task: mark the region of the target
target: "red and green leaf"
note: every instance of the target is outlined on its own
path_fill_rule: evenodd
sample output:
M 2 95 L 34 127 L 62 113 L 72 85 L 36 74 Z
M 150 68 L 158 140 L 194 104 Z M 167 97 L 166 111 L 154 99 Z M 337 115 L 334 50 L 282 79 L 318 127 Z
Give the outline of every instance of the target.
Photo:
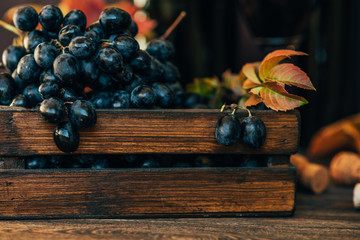
M 307 100 L 299 96 L 292 94 L 288 93 L 282 85 L 275 82 L 265 82 L 260 90 L 260 95 L 265 105 L 270 108 L 276 111 L 285 111 L 294 109 L 303 105 L 307 104 L 308 102 Z
M 269 81 L 282 83 L 310 90 L 316 90 L 308 77 L 305 72 L 304 72 L 298 67 L 290 63 L 285 63 L 274 66 L 270 71 L 269 71 L 266 78 L 265 77 L 265 81 Z
M 261 103 L 263 101 L 262 98 L 257 95 L 253 94 L 250 94 L 250 96 L 245 103 L 245 106 L 248 107 L 256 105 L 259 103 Z
M 286 58 L 290 58 L 292 56 L 296 56 L 307 55 L 307 54 L 302 52 L 290 50 L 277 50 L 270 53 L 264 58 L 259 67 L 259 75 L 261 80 L 265 80 L 268 75 L 268 74 L 273 67 Z

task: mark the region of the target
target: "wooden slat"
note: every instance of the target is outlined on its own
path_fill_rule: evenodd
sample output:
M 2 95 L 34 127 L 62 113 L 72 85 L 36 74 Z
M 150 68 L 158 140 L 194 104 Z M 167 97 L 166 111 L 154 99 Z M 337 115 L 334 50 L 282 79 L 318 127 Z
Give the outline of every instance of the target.
M 295 195 L 295 168 L 223 168 L 209 169 L 195 168 L 191 169 L 109 170 L 0 170 L 0 218 L 80 218 L 139 217 L 200 216 L 291 215 L 294 209 Z
M 100 152 L 104 154 L 125 153 L 197 153 L 276 154 L 291 154 L 297 151 L 299 135 L 299 115 L 297 111 L 284 112 L 264 111 L 252 111 L 254 115 L 260 117 L 266 125 L 267 135 L 265 145 L 258 149 L 252 149 L 240 143 L 228 147 L 218 144 L 214 135 L 216 123 L 220 117 L 225 115 L 217 110 L 140 110 L 131 109 L 127 110 L 98 110 L 98 121 L 92 129 L 81 129 L 80 134 L 81 138 L 79 148 L 75 153 L 95 154 Z M 44 121 L 37 110 L 25 110 L 17 108 L 0 107 L 0 155 L 13 156 L 20 156 L 40 154 L 62 154 L 54 144 L 52 134 L 55 125 Z M 241 119 L 247 116 L 248 112 L 239 110 L 237 116 Z

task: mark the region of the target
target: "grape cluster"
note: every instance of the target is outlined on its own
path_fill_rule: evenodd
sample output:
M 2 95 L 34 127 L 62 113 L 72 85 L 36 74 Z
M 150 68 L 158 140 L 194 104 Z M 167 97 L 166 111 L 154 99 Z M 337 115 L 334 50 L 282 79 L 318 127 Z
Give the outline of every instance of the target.
M 99 16 L 99 20 L 87 27 L 87 20 L 85 14 L 79 10 L 73 10 L 64 16 L 60 9 L 54 5 L 47 5 L 42 8 L 39 14 L 30 6 L 19 7 L 16 11 L 13 18 L 14 26 L 24 32 L 23 44 L 12 45 L 5 49 L 2 55 L 2 61 L 9 73 L 1 73 L 0 78 L 0 104 L 21 107 L 32 108 L 39 107 L 40 113 L 46 121 L 57 124 L 54 130 L 54 140 L 58 148 L 64 152 L 74 152 L 79 144 L 79 128 L 90 128 L 96 123 L 96 108 L 178 108 L 182 103 L 183 92 L 180 82 L 180 74 L 178 68 L 170 61 L 175 51 L 173 44 L 167 40 L 157 39 L 150 41 L 146 50 L 141 50 L 135 37 L 138 31 L 137 25 L 126 11 L 114 7 L 105 9 Z M 41 30 L 36 28 L 40 22 Z
M 234 113 L 227 114 L 219 119 L 216 125 L 215 132 L 215 136 L 218 142 L 223 145 L 228 146 L 232 145 L 236 143 L 240 140 L 247 146 L 253 148 L 257 148 L 261 147 L 264 143 L 266 138 L 266 128 L 264 122 L 258 117 L 252 116 L 250 111 L 248 109 L 249 116 L 245 118 L 240 122 Z

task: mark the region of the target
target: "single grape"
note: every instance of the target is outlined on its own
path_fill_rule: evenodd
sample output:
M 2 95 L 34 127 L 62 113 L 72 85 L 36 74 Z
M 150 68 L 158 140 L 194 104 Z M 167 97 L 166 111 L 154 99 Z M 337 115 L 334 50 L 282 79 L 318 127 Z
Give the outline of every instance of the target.
M 39 79 L 40 84 L 46 82 L 53 82 L 59 84 L 60 84 L 60 82 L 59 78 L 55 76 L 52 68 L 48 69 L 44 69 L 41 73 Z
M 156 94 L 156 105 L 161 107 L 164 108 L 168 108 L 172 106 L 174 99 L 174 95 L 170 88 L 169 88 L 163 83 L 157 82 L 153 84 L 152 83 L 152 88 Z
M 95 162 L 92 162 L 91 167 L 93 169 L 102 169 L 109 168 L 109 164 L 107 159 L 102 158 L 98 158 L 93 161 Z
M 90 100 L 94 105 L 97 108 L 111 108 L 112 106 L 112 94 L 111 92 L 107 92 L 102 91 L 94 93 L 91 97 Z
M 57 6 L 53 5 L 45 5 L 41 10 L 39 14 L 39 21 L 42 27 L 46 30 L 52 32 L 56 31 L 60 27 L 63 22 L 63 16 L 62 12 Z
M 254 148 L 258 148 L 262 146 L 264 144 L 266 136 L 266 128 L 264 122 L 259 118 L 255 116 L 250 116 L 245 118 L 244 118 L 241 123 L 241 137 L 244 144 L 250 147 Z
M 127 29 L 131 23 L 131 16 L 125 11 L 121 9 L 113 7 L 106 9 L 102 11 L 100 15 L 99 22 L 105 31 L 108 35 L 118 33 Z
M 0 104 L 3 105 L 9 105 L 12 101 L 16 93 L 16 86 L 15 82 L 12 77 L 8 74 L 3 74 L 0 74 Z
M 60 30 L 58 35 L 58 39 L 62 46 L 65 47 L 69 45 L 72 39 L 78 36 L 80 36 L 82 35 L 81 31 L 79 27 L 74 25 L 66 25 Z
M 116 73 L 112 74 L 114 81 L 119 82 L 124 84 L 128 84 L 133 78 L 133 71 L 130 65 L 128 64 L 124 64 L 124 66 L 121 71 Z
M 121 71 L 123 66 L 123 59 L 121 55 L 115 48 L 109 46 L 105 46 L 100 48 L 97 54 L 96 62 L 99 68 L 105 72 L 109 73 L 113 73 Z
M 130 93 L 126 91 L 122 90 L 119 91 L 115 92 L 114 92 L 112 100 L 112 107 L 114 108 L 118 108 L 125 109 L 130 108 Z
M 38 30 L 34 30 L 30 32 L 28 32 L 26 33 L 23 40 L 24 47 L 29 53 L 33 53 L 35 49 L 37 46 L 38 45 L 43 42 L 47 42 L 49 39 L 47 35 L 43 32 Z
M 27 108 L 29 105 L 29 101 L 26 96 L 22 94 L 17 94 L 19 95 L 16 95 L 14 99 L 12 101 L 10 105 L 11 106 L 18 107 L 22 107 Z
M 137 41 L 133 38 L 128 36 L 118 36 L 120 37 L 116 37 L 113 42 L 113 45 L 120 53 L 125 59 L 129 59 L 135 56 L 139 49 L 139 45 Z
M 133 89 L 133 90 L 131 93 L 131 103 L 134 107 L 141 108 L 152 108 L 154 105 L 156 101 L 156 94 L 153 89 L 149 86 L 145 85 L 140 85 Z
M 16 88 L 18 92 L 22 92 L 24 89 L 28 84 L 28 83 L 22 80 L 18 75 L 16 70 L 14 70 L 14 71 L 11 76 L 13 77 L 11 78 L 13 78 L 16 85 Z
M 94 126 L 97 120 L 97 116 L 94 105 L 90 102 L 85 100 L 75 100 L 71 106 L 69 114 L 69 119 L 70 117 L 71 122 L 77 126 L 87 128 Z
M 11 72 L 13 72 L 16 68 L 19 61 L 26 53 L 26 51 L 23 47 L 19 46 L 15 46 L 11 45 L 5 49 L 2 55 L 2 61 L 6 68 Z
M 87 32 L 92 31 L 96 32 L 100 39 L 107 39 L 107 35 L 104 30 L 102 26 L 101 26 L 99 22 L 96 22 L 92 24 L 85 30 L 85 34 L 86 36 Z
M 89 38 L 83 36 L 79 36 L 72 39 L 69 45 L 69 52 L 79 59 L 85 59 L 90 57 L 95 51 L 96 46 L 95 45 Z
M 234 114 L 227 114 L 219 119 L 216 125 L 215 134 L 215 136 L 218 142 L 223 145 L 228 146 L 235 144 L 239 139 L 241 134 L 240 122 Z
M 96 89 L 98 91 L 111 91 L 118 90 L 120 87 L 113 78 L 111 74 L 104 72 L 102 72 L 100 71 L 98 78 L 93 82 L 90 84 L 89 85 L 92 89 Z
M 78 148 L 80 140 L 79 132 L 76 126 L 69 121 L 65 121 L 58 124 L 57 125 L 54 129 L 53 136 L 55 142 L 58 148 L 62 151 L 66 153 L 74 152 Z
M 53 63 L 58 54 L 58 52 L 55 46 L 47 42 L 42 42 L 44 43 L 41 43 L 35 48 L 34 53 L 34 58 L 38 66 L 42 67 L 40 68 L 48 69 L 52 67 L 53 65 Z
M 81 31 L 85 30 L 87 23 L 87 19 L 85 14 L 80 10 L 72 10 L 66 14 L 64 18 L 63 24 L 64 26 L 69 25 L 74 25 L 79 27 Z
M 172 91 L 174 94 L 174 104 L 173 102 L 174 107 L 181 107 L 182 103 L 183 103 L 184 95 L 185 94 L 183 89 L 179 81 L 175 82 L 166 83 L 166 84 Z
M 132 37 L 135 37 L 138 33 L 138 25 L 132 20 L 128 28 L 129 32 L 130 32 Z
M 78 61 L 76 57 L 70 54 L 66 53 L 65 53 L 56 57 L 56 58 L 53 63 L 53 67 L 54 75 L 59 78 L 59 79 L 61 83 L 62 84 L 66 86 L 71 86 L 78 80 L 80 73 L 80 66 Z
M 159 39 L 155 39 L 151 41 L 150 41 L 147 47 L 146 51 L 152 56 L 156 58 L 161 61 L 165 61 L 170 59 L 174 54 L 175 53 L 175 49 L 173 45 L 170 41 L 166 40 Z
M 79 97 L 76 93 L 72 88 L 64 87 L 59 90 L 59 98 L 64 102 L 72 102 L 78 99 Z
M 93 59 L 84 59 L 79 61 L 80 65 L 80 73 L 81 77 L 80 78 L 83 83 L 87 85 L 94 83 L 99 76 L 100 71 Z
M 109 41 L 110 45 L 112 45 L 114 41 L 117 37 L 130 37 L 132 38 L 131 34 L 129 32 L 125 31 L 125 32 L 118 33 L 110 35 L 109 37 Z
M 164 82 L 169 83 L 173 83 L 180 80 L 180 73 L 178 68 L 173 64 L 169 61 L 166 61 L 161 64 L 163 64 L 164 72 L 163 76 Z
M 34 58 L 34 55 L 32 54 L 28 54 L 24 56 L 20 59 L 20 60 L 17 67 L 17 73 L 18 75 L 24 82 L 29 83 L 38 81 L 40 74 L 42 70 L 37 64 Z
M 66 111 L 64 103 L 60 100 L 56 98 L 52 97 L 51 97 L 47 99 L 46 99 L 41 102 L 40 107 L 39 109 L 42 116 L 45 120 L 51 123 L 59 123 L 65 116 Z
M 196 105 L 201 104 L 206 104 L 206 99 L 202 96 L 198 94 L 194 93 L 185 93 L 183 97 L 183 107 L 187 109 L 191 109 L 192 108 Z
M 48 160 L 46 156 L 30 156 L 32 157 L 27 157 L 25 163 L 25 168 L 28 169 L 42 169 L 46 168 L 47 163 L 47 159 Z
M 164 70 L 164 66 L 163 65 L 160 61 L 153 57 L 151 57 L 151 62 L 149 71 L 146 72 L 143 76 L 144 79 L 151 83 L 163 81 Z
M 129 92 L 132 92 L 133 89 L 140 85 L 147 85 L 148 82 L 143 78 L 139 75 L 135 74 L 133 74 L 133 77 L 128 85 L 125 86 L 125 90 Z
M 141 50 L 139 50 L 136 54 L 129 62 L 130 66 L 137 72 L 144 72 L 150 69 L 151 63 L 151 58 L 149 54 L 145 51 Z
M 58 97 L 60 88 L 58 84 L 55 82 L 51 81 L 47 81 L 41 84 L 40 83 L 39 89 L 39 93 L 42 98 L 43 99 L 47 99 L 51 97 Z
M 15 26 L 19 29 L 23 31 L 31 31 L 35 29 L 38 23 L 38 15 L 36 11 L 33 7 L 29 6 L 24 6 L 17 8 L 13 16 L 13 22 Z
M 36 84 L 33 83 L 25 87 L 23 94 L 28 98 L 29 102 L 29 107 L 31 107 L 31 108 L 36 106 L 42 102 L 42 99 L 38 90 L 39 88 L 40 87 Z
M 89 30 L 84 33 L 84 36 L 88 38 L 93 42 L 96 47 L 100 45 L 101 41 L 101 37 L 100 36 L 97 32 L 93 30 Z

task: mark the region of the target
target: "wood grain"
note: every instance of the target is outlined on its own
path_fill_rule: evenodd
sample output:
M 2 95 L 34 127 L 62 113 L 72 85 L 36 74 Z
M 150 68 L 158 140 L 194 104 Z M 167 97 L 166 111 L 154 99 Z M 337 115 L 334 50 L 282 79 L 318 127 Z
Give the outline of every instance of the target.
M 291 215 L 294 209 L 295 197 L 295 168 L 199 168 L 189 169 L 185 169 L 115 170 L 0 170 L 0 218 L 85 218 L 94 217 L 98 218 L 121 217 L 199 216 L 232 216 Z
M 97 124 L 93 128 L 80 130 L 81 138 L 79 148 L 75 153 L 95 154 L 100 152 L 104 154 L 127 153 L 178 153 L 183 154 L 200 153 L 265 154 L 291 154 L 297 151 L 299 136 L 299 113 L 295 111 L 286 112 L 262 111 L 252 111 L 253 115 L 260 117 L 265 123 L 267 131 L 267 137 L 264 145 L 258 149 L 253 149 L 245 146 L 241 143 L 228 147 L 218 144 L 214 135 L 216 123 L 220 117 L 225 115 L 217 110 L 142 110 L 128 109 L 126 110 L 97 110 L 98 116 Z M 55 124 L 46 123 L 42 118 L 37 110 L 26 110 L 18 108 L 0 107 L 0 155 L 7 156 L 21 156 L 41 154 L 62 154 L 55 145 L 52 136 Z M 237 115 L 240 120 L 247 116 L 248 112 L 238 110 Z
M 137 239 L 191 239 L 195 240 L 218 239 L 285 239 L 289 240 L 296 239 L 357 239 L 360 234 L 360 215 L 358 211 L 354 211 L 352 204 L 352 188 L 341 188 L 332 186 L 327 192 L 321 195 L 315 195 L 303 191 L 297 192 L 297 207 L 293 217 L 277 218 L 196 218 L 130 219 L 72 219 L 50 220 L 24 220 L 18 221 L 14 220 L 8 221 L 2 220 L 0 226 L 0 235 L 2 240 L 42 239 L 110 239 L 126 239 L 130 240 Z

